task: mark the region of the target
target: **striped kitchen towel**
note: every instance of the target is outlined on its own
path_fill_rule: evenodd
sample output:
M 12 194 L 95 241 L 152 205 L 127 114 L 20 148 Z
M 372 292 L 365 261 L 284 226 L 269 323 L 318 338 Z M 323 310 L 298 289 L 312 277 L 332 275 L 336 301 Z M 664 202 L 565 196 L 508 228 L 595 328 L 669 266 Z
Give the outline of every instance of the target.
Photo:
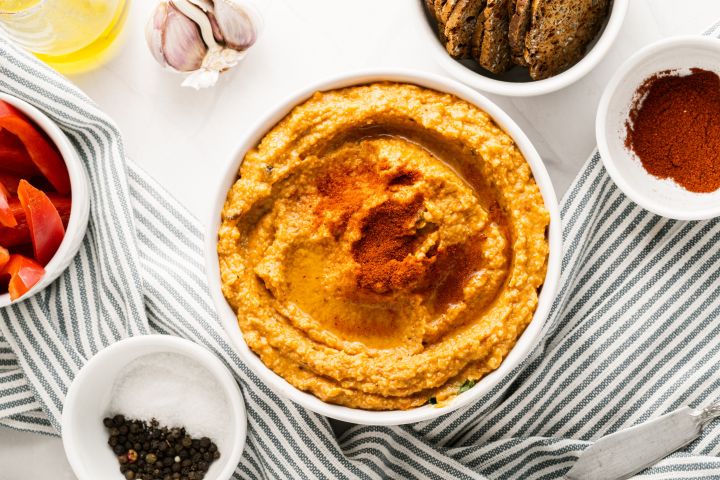
M 488 395 L 470 407 L 429 422 L 399 427 L 355 426 L 337 439 L 326 419 L 275 396 L 234 354 L 212 307 L 203 270 L 203 238 L 197 221 L 135 165 L 126 161 L 118 128 L 82 92 L 4 39 L 0 38 L 0 90 L 25 99 L 45 112 L 62 127 L 88 168 L 92 184 L 92 211 L 87 238 L 72 265 L 47 291 L 29 300 L 0 311 L 0 425 L 57 436 L 64 396 L 74 375 L 86 360 L 108 344 L 127 336 L 156 332 L 186 337 L 209 348 L 227 363 L 241 384 L 249 415 L 249 439 L 235 478 L 421 478 L 553 479 L 561 477 L 591 440 L 687 404 L 697 406 L 720 397 L 720 225 L 718 221 L 682 222 L 656 217 L 632 203 L 613 185 L 596 154 L 590 159 L 562 202 L 564 249 L 561 286 L 542 340 L 525 363 Z M 696 442 L 640 475 L 649 478 L 720 478 L 720 423 L 715 422 Z

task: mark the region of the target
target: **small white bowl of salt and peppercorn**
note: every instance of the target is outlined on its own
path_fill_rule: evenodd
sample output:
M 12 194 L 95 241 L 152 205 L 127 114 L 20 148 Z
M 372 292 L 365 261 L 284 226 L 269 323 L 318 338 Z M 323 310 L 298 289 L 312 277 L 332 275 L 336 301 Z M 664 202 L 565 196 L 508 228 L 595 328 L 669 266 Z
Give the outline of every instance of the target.
M 67 458 L 74 472 L 80 480 L 228 480 L 240 461 L 246 438 L 246 410 L 237 382 L 222 362 L 208 350 L 187 340 L 165 335 L 148 335 L 129 338 L 116 343 L 99 352 L 77 374 L 65 399 L 62 417 L 62 438 Z

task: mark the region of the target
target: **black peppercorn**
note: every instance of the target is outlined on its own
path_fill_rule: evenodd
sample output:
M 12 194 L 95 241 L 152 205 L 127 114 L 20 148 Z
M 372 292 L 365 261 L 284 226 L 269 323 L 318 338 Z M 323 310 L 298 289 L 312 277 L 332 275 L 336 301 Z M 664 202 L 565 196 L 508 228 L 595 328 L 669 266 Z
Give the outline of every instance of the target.
M 131 463 L 133 463 L 137 461 L 138 455 L 137 451 L 136 451 L 132 449 L 127 452 L 128 461 Z
M 154 419 L 149 422 L 127 419 L 121 415 L 103 418 L 103 425 L 107 428 L 109 435 L 108 443 L 116 454 L 120 471 L 126 479 L 139 480 L 202 480 L 214 460 L 220 456 L 216 445 L 207 437 L 197 439 L 188 434 L 184 428 L 171 428 L 163 427 Z

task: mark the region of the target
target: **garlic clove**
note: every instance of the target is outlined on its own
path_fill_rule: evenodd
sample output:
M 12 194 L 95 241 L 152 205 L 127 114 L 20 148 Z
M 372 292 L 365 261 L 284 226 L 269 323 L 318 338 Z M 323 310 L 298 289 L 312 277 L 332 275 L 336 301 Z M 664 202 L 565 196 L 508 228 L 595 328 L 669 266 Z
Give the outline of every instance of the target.
M 172 4 L 184 15 L 198 26 L 201 37 L 208 49 L 212 49 L 218 46 L 215 40 L 211 23 L 208 16 L 209 12 L 204 11 L 202 6 L 198 6 L 193 2 L 198 0 L 172 0 Z
M 252 46 L 255 42 L 257 38 L 258 30 L 257 32 L 258 17 L 249 5 L 242 5 L 236 0 L 214 0 L 214 9 L 210 17 L 214 17 L 224 42 L 226 46 L 236 50 L 244 50 Z
M 195 71 L 201 67 L 208 49 L 203 40 L 198 25 L 183 14 L 171 3 L 168 8 L 164 26 L 162 30 L 162 53 L 167 64 L 176 70 L 183 72 Z
M 202 11 L 206 13 L 212 11 L 213 7 L 213 1 L 211 0 L 188 0 L 188 2 L 189 2 L 200 8 Z
M 208 14 L 208 18 L 211 24 L 213 35 L 216 41 L 220 43 L 224 42 L 223 36 L 214 14 L 211 10 Z
M 223 42 L 223 38 L 213 12 L 214 8 L 212 0 L 186 0 L 190 3 L 201 9 L 207 17 L 210 22 L 213 36 L 215 41 L 221 43 Z
M 157 7 L 146 26 L 145 34 L 147 43 L 155 60 L 163 66 L 167 66 L 162 49 L 162 32 L 168 12 L 168 5 L 165 3 L 160 3 Z

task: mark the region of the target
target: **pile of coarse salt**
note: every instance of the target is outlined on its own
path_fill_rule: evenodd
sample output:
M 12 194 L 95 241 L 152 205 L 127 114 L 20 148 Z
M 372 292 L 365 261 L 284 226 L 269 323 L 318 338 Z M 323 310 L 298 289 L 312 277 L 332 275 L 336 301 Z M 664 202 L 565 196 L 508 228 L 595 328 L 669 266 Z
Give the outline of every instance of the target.
M 213 439 L 220 447 L 227 437 L 229 424 L 228 419 L 231 415 L 230 407 L 225 393 L 215 377 L 204 367 L 192 359 L 183 355 L 171 353 L 157 353 L 143 356 L 129 363 L 123 370 L 113 385 L 110 414 L 121 414 L 128 418 L 149 421 L 154 418 L 163 426 L 172 427 L 184 427 L 189 435 L 196 437 L 207 437 Z

